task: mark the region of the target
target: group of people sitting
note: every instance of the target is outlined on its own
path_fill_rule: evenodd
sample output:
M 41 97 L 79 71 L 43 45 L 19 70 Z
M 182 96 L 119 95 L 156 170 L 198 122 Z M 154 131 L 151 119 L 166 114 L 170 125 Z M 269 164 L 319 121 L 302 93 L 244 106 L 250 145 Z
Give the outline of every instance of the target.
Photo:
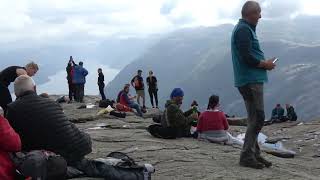
M 287 114 L 285 116 L 285 111 L 281 104 L 277 104 L 275 108 L 272 111 L 271 119 L 271 123 L 279 123 L 289 121 L 296 121 L 297 119 L 297 115 L 294 109 L 294 107 L 289 104 L 286 104 L 286 110 Z
M 176 87 L 172 92 L 170 96 L 171 99 L 166 102 L 164 113 L 160 116 L 153 119 L 160 124 L 155 124 L 148 127 L 148 130 L 152 135 L 156 137 L 169 139 L 173 138 L 188 137 L 192 137 L 197 138 L 200 140 L 206 140 L 211 142 L 224 143 L 229 142 L 229 137 L 227 131 L 229 128 L 228 122 L 226 116 L 223 112 L 219 110 L 219 96 L 213 95 L 209 98 L 208 107 L 206 111 L 200 114 L 194 107 L 194 103 L 190 110 L 183 112 L 180 108 L 183 102 L 184 93 L 182 89 Z M 192 126 L 197 127 L 195 132 L 190 131 Z

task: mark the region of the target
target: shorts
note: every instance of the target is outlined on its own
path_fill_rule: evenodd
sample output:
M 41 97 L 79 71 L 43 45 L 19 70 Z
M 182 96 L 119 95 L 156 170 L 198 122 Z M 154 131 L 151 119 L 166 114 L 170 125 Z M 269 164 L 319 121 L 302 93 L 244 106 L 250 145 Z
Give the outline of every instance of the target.
M 137 97 L 138 96 L 145 97 L 145 91 L 143 90 L 136 90 Z

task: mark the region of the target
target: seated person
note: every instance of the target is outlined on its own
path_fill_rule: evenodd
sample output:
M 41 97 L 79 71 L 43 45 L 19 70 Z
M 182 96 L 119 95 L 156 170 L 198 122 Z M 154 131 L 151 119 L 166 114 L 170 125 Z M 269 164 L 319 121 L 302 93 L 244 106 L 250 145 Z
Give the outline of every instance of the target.
M 213 95 L 209 98 L 208 108 L 207 111 L 203 112 L 200 116 L 199 118 L 197 127 L 198 137 L 199 140 L 206 140 L 211 142 L 220 143 L 224 143 L 228 141 L 229 139 L 227 132 L 227 131 L 229 127 L 226 117 L 224 113 L 218 110 L 219 104 L 219 96 Z
M 284 108 L 282 108 L 280 104 L 277 104 L 275 108 L 272 111 L 271 121 L 274 123 L 287 121 L 286 120 L 284 116 Z
M 55 102 L 50 99 L 41 97 L 36 94 L 33 87 L 32 80 L 28 75 L 22 75 L 17 78 L 14 83 L 14 91 L 17 98 L 16 101 L 8 105 L 8 117 L 9 122 L 15 131 L 20 135 L 22 144 L 22 151 L 41 150 L 41 149 L 50 151 L 60 155 L 65 158 L 69 166 L 80 161 L 88 154 L 92 151 L 91 146 L 91 140 L 89 135 L 81 131 L 72 123 L 71 123 L 63 112 L 62 108 Z
M 189 137 L 191 136 L 190 132 L 191 124 L 193 121 L 198 119 L 198 115 L 197 113 L 193 113 L 189 116 L 186 117 L 180 107 L 182 103 L 184 95 L 184 92 L 179 88 L 175 88 L 172 92 L 170 96 L 171 99 L 167 101 L 167 102 L 165 106 L 165 110 L 161 119 L 161 126 L 157 125 L 151 125 L 148 129 L 151 134 L 156 137 L 163 138 L 170 138 Z
M 294 106 L 289 105 L 291 104 L 286 104 L 286 108 L 287 114 L 286 118 L 290 121 L 296 121 L 297 119 L 297 115 L 293 107 Z
M 119 103 L 127 107 L 129 107 L 135 109 L 137 112 L 138 116 L 143 117 L 143 115 L 141 109 L 139 105 L 132 100 L 136 98 L 137 97 L 131 97 L 129 94 L 130 86 L 125 85 L 125 86 L 120 96 L 120 101 Z
M 9 153 L 13 152 L 17 152 L 21 150 L 21 143 L 19 135 L 14 131 L 6 119 L 1 115 L 0 116 L 0 165 L 0 179 L 3 180 L 14 180 L 15 178 L 15 166 L 11 159 L 9 155 Z

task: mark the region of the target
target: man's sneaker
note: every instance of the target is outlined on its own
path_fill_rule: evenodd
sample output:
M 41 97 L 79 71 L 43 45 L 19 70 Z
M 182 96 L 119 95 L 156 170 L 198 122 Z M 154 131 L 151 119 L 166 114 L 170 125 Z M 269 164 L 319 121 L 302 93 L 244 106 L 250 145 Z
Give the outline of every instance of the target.
M 261 156 L 260 155 L 256 157 L 257 161 L 265 165 L 265 167 L 269 168 L 270 166 L 271 168 L 272 164 L 270 161 L 268 161 Z
M 151 173 L 152 175 L 155 171 L 155 168 L 150 164 L 144 164 L 144 171 L 143 172 L 144 176 L 144 180 L 151 180 Z
M 263 164 L 259 162 L 255 159 L 249 159 L 247 160 L 240 160 L 240 166 L 253 168 L 256 169 L 263 169 L 265 167 L 264 164 Z

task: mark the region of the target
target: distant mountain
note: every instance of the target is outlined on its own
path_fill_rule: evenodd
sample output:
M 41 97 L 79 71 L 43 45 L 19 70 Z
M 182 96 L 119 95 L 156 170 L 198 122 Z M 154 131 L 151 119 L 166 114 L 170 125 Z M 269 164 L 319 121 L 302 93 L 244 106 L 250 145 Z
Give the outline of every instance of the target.
M 24 65 L 31 60 L 34 61 L 40 65 L 40 71 L 35 78 L 39 85 L 48 81 L 48 77 L 54 75 L 60 71 L 64 71 L 71 54 L 73 56 L 76 62 L 82 61 L 86 64 L 94 62 L 102 65 L 106 65 L 114 69 L 120 69 L 138 57 L 155 41 L 156 37 L 150 37 L 148 38 L 110 38 L 98 40 L 91 43 L 87 41 L 69 42 L 66 40 L 63 42 L 49 42 L 45 45 L 41 44 L 34 44 L 22 45 L 18 43 L 9 44 L 8 46 L 4 46 L 0 51 L 0 71 L 8 66 L 15 65 Z
M 185 108 L 190 104 L 193 99 L 197 100 L 203 109 L 205 109 L 208 98 L 211 94 L 218 94 L 221 98 L 221 105 L 223 110 L 227 113 L 241 116 L 245 115 L 245 110 L 243 101 L 233 83 L 233 71 L 231 62 L 230 39 L 233 25 L 222 25 L 217 27 L 184 29 L 170 34 L 161 40 L 141 56 L 124 68 L 107 87 L 107 92 L 110 97 L 115 97 L 118 90 L 122 88 L 123 84 L 127 83 L 136 72 L 137 69 L 143 69 L 145 78 L 148 70 L 152 69 L 155 73 L 159 80 L 159 94 L 162 106 L 168 98 L 171 91 L 174 87 L 182 87 L 185 91 Z M 319 72 L 320 64 L 319 60 L 320 54 L 320 37 L 315 33 L 317 29 L 312 27 L 319 27 L 320 22 L 320 18 L 299 17 L 293 21 L 261 21 L 257 29 L 266 57 L 270 58 L 275 56 L 279 58 L 276 69 L 269 73 L 269 82 L 265 86 L 265 106 L 266 114 L 269 118 L 272 108 L 278 103 L 284 104 L 289 102 L 295 106 L 299 116 L 304 120 L 308 120 L 320 116 L 320 104 L 317 99 L 320 88 Z

